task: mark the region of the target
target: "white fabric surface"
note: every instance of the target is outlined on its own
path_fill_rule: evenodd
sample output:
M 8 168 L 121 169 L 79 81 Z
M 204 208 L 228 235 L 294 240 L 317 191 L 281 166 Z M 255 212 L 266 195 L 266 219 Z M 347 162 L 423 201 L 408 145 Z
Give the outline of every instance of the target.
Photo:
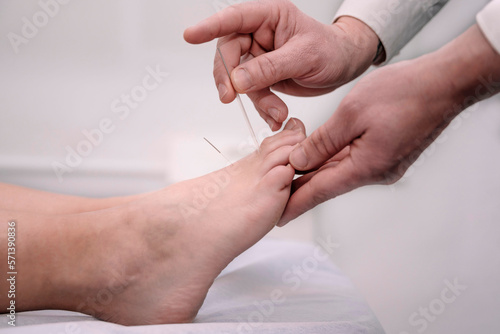
M 334 21 L 343 16 L 350 16 L 358 19 L 362 21 L 366 24 L 377 34 L 385 49 L 386 55 L 386 63 L 396 56 L 403 47 L 429 22 L 449 0 L 359 0 L 345 0 L 334 17 Z
M 41 311 L 17 313 L 17 327 L 8 326 L 6 316 L 0 324 L 0 328 L 4 334 L 52 333 L 56 334 L 101 333 L 260 333 L 278 334 L 283 333 L 299 334 L 330 333 L 352 334 L 363 333 L 385 333 L 367 303 L 357 293 L 351 283 L 325 255 L 323 248 L 302 243 L 264 239 L 232 262 L 215 281 L 194 323 L 184 324 L 127 327 L 100 321 L 79 313 L 60 311 Z M 272 294 L 277 288 L 283 295 L 274 303 L 270 302 Z M 292 272 L 294 266 L 302 267 L 302 278 Z M 255 305 L 268 305 L 263 308 Z
M 494 0 L 483 9 L 477 16 L 477 22 L 483 32 L 495 50 L 500 54 L 500 0 Z

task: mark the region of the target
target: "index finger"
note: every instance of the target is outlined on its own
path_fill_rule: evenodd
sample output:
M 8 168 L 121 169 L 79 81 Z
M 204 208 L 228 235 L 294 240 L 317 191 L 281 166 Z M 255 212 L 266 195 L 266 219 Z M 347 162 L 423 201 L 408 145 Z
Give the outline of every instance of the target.
M 213 73 L 216 84 L 219 91 L 221 101 L 224 103 L 229 103 L 233 101 L 236 96 L 236 91 L 235 91 L 231 81 L 231 73 L 235 67 L 236 67 L 240 64 L 240 60 L 243 55 L 247 53 L 252 43 L 251 38 L 247 35 L 232 34 L 218 40 L 216 53 L 214 60 L 214 68 Z M 227 91 L 225 92 L 221 92 L 221 83 Z M 220 54 L 222 52 L 225 62 L 223 60 Z
M 260 2 L 256 2 L 252 1 L 247 3 L 239 4 L 228 7 L 193 26 L 186 29 L 184 33 L 184 38 L 188 43 L 197 44 L 208 42 L 216 38 L 225 36 L 234 33 L 238 33 L 247 34 L 255 31 L 268 19 L 274 20 L 277 16 L 272 13 L 275 7 L 272 3 L 268 6 Z

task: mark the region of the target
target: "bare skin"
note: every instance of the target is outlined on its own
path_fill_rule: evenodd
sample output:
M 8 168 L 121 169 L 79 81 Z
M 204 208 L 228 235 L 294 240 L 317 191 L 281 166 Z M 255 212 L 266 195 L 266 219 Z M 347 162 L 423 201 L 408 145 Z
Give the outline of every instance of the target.
M 364 185 L 393 183 L 399 179 L 420 154 L 463 109 L 500 91 L 500 56 L 490 44 L 477 25 L 473 25 L 469 30 L 437 51 L 413 60 L 387 66 L 369 74 L 361 80 L 344 99 L 335 113 L 291 153 L 290 160 L 292 167 L 306 175 L 294 181 L 292 194 L 279 225 L 283 225 L 319 204 Z M 234 99 L 234 90 L 248 94 L 263 119 L 267 121 L 272 130 L 278 129 L 288 113 L 285 104 L 270 89 L 298 96 L 313 96 L 329 92 L 363 73 L 374 60 L 379 40 L 375 32 L 362 22 L 347 16 L 340 17 L 333 25 L 324 25 L 307 16 L 286 0 L 261 0 L 231 6 L 187 29 L 183 35 L 189 43 L 203 43 L 218 37 L 218 43 L 232 72 L 229 80 L 217 55 L 214 64 L 214 78 L 218 87 L 221 101 L 228 102 Z M 385 58 L 383 54 L 376 58 L 375 63 Z
M 231 81 L 228 77 L 220 57 L 216 54 L 214 61 L 214 77 L 221 101 L 227 103 L 234 101 L 236 92 L 247 94 L 254 104 L 261 117 L 267 122 L 273 131 L 280 129 L 288 114 L 287 106 L 271 89 L 295 96 L 314 96 L 328 93 L 359 76 L 371 65 L 375 57 L 379 40 L 374 31 L 361 21 L 351 17 L 341 17 L 333 24 L 324 24 L 304 14 L 289 0 L 260 0 L 233 5 L 189 28 L 184 33 L 185 40 L 194 44 L 204 43 L 216 38 L 231 73 Z
M 0 210 L 0 221 L 16 221 L 17 250 L 16 310 L 59 309 L 79 311 L 107 321 L 130 325 L 189 322 L 194 319 L 213 281 L 227 264 L 269 232 L 279 220 L 289 198 L 294 171 L 288 164 L 288 157 L 294 146 L 305 138 L 305 130 L 299 120 L 290 120 L 283 132 L 264 140 L 260 150 L 230 166 L 205 176 L 179 183 L 124 204 L 96 211 L 53 215 L 19 211 Z M 0 255 L 6 259 L 6 235 L 2 234 Z M 0 297 L 0 307 L 5 310 L 9 301 L 3 293 Z M 6 282 L 2 279 L 0 289 L 6 291 Z M 0 270 L 7 272 L 5 260 L 1 265 Z
M 297 171 L 314 171 L 294 181 L 293 192 L 279 225 L 283 225 L 322 202 L 368 184 L 391 184 L 400 179 L 408 168 L 461 111 L 474 104 L 500 92 L 500 55 L 492 47 L 476 24 L 461 35 L 437 51 L 412 60 L 389 65 L 371 73 L 358 82 L 344 99 L 335 113 L 291 153 L 290 161 Z
M 50 215 L 89 212 L 108 208 L 128 203 L 146 196 L 146 194 L 141 194 L 129 196 L 106 198 L 90 198 L 75 196 L 52 193 L 10 184 L 0 183 L 0 210 L 20 211 L 24 212 L 41 213 Z

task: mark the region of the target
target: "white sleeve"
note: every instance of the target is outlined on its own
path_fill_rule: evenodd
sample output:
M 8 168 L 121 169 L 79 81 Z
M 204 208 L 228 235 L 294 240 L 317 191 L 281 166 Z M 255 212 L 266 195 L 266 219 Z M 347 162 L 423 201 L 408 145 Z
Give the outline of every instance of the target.
M 500 0 L 494 0 L 485 7 L 477 16 L 477 22 L 479 26 L 483 33 L 496 51 L 500 54 Z
M 414 36 L 449 0 L 345 0 L 335 16 L 334 21 L 343 16 L 350 16 L 359 19 L 369 26 L 378 36 L 385 49 L 387 62 L 399 52 Z

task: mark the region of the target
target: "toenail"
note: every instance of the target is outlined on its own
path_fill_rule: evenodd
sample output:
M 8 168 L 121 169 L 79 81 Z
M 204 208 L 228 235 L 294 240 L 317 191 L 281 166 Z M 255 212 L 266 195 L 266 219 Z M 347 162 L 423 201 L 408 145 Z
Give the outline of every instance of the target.
M 223 84 L 219 84 L 218 87 L 219 95 L 221 101 L 227 93 L 227 89 L 225 85 Z
M 294 118 L 291 118 L 287 123 L 285 127 L 285 129 L 295 131 L 301 132 L 301 128 L 298 123 Z
M 234 84 L 238 89 L 240 92 L 245 91 L 252 87 L 253 85 L 250 77 L 248 73 L 245 69 L 237 69 L 233 76 L 233 80 Z
M 270 108 L 268 111 L 268 114 L 277 122 L 279 122 L 280 111 L 278 109 L 274 108 Z
M 288 130 L 292 130 L 295 126 L 296 124 L 296 122 L 293 118 L 289 120 L 286 124 L 284 129 Z
M 301 126 L 300 126 L 298 121 L 294 119 L 292 119 L 293 123 L 292 130 L 294 131 L 301 132 L 302 130 Z
M 300 145 L 294 149 L 290 155 L 290 163 L 294 166 L 292 167 L 297 168 L 301 169 L 306 167 L 308 163 L 308 160 L 306 154 L 302 145 Z

